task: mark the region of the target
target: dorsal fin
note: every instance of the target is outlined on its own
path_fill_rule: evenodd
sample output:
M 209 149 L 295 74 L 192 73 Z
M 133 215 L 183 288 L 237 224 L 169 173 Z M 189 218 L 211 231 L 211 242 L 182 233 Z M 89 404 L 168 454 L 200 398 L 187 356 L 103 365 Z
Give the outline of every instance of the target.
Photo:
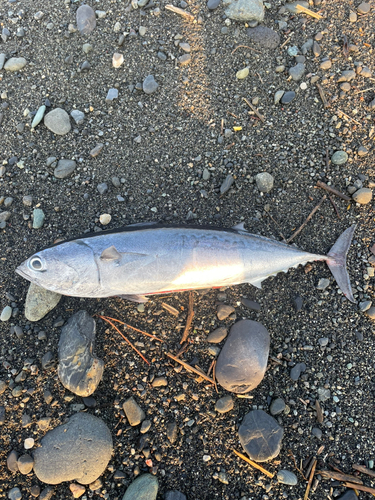
M 103 260 L 116 260 L 121 259 L 121 255 L 113 245 L 103 250 L 103 251 L 100 257 Z
M 239 231 L 246 231 L 245 226 L 244 228 L 244 224 L 246 223 L 243 222 L 239 223 L 233 226 L 231 229 Z

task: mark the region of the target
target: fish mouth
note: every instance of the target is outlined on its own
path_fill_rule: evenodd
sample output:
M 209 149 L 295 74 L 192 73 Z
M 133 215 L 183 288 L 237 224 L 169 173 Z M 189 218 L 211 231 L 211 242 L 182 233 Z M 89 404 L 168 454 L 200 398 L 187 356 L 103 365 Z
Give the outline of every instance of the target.
M 31 279 L 29 275 L 24 271 L 24 265 L 20 265 L 22 266 L 17 267 L 15 271 L 18 274 L 24 278 L 29 281 L 31 281 Z

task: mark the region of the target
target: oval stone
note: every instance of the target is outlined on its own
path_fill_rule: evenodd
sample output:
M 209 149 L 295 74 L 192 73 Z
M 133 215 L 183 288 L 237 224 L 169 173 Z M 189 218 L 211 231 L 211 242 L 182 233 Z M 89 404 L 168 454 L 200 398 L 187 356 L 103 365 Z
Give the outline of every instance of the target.
M 158 491 L 158 479 L 154 475 L 148 474 L 143 474 L 133 481 L 127 489 L 123 497 L 123 500 L 156 500 L 157 495 Z
M 264 376 L 267 365 L 269 351 L 270 339 L 269 333 L 263 325 L 255 321 L 247 320 L 241 320 L 232 327 L 218 358 L 216 368 L 216 377 L 219 384 L 228 391 L 241 394 L 249 392 L 260 384 Z
M 61 108 L 57 108 L 44 116 L 44 124 L 49 130 L 57 135 L 65 135 L 71 130 L 71 126 L 69 116 L 67 112 Z
M 341 165 L 346 163 L 348 159 L 348 154 L 344 151 L 337 151 L 332 155 L 331 159 L 332 163 L 333 163 L 336 165 Z
M 76 15 L 77 27 L 81 34 L 87 35 L 91 33 L 95 29 L 96 25 L 96 16 L 94 10 L 88 5 L 81 5 L 78 9 Z

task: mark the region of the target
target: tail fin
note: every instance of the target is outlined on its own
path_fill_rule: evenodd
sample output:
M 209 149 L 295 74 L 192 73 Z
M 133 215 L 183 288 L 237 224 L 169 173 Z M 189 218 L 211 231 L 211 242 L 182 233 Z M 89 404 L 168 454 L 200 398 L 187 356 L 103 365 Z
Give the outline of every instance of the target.
M 357 225 L 353 225 L 342 233 L 328 254 L 327 264 L 339 287 L 348 300 L 355 303 L 348 273 L 346 269 L 346 257 Z

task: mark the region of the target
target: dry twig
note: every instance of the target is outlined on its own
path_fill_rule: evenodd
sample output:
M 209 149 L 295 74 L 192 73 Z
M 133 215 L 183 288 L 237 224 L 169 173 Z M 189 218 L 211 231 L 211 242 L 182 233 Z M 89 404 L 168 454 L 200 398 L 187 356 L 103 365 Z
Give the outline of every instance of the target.
M 350 482 L 358 484 L 363 484 L 363 483 L 358 477 L 351 475 L 340 473 L 333 471 L 326 470 L 322 470 L 317 472 L 319 474 L 325 479 L 331 479 L 343 482 L 344 481 Z
M 259 113 L 258 109 L 254 106 L 245 98 L 243 98 L 243 99 L 252 110 L 263 123 L 265 122 L 265 120 L 264 116 Z
M 338 197 L 339 197 L 346 201 L 351 201 L 351 198 L 348 196 L 340 192 L 331 186 L 330 186 L 319 180 L 317 182 L 317 186 L 321 188 L 326 190 L 326 191 L 335 195 Z
M 311 16 L 312 17 L 319 20 L 323 18 L 320 14 L 314 12 L 309 9 L 298 4 L 297 3 L 296 8 L 299 12 L 300 13 L 304 13 Z
M 317 399 L 315 402 L 315 408 L 317 415 L 317 420 L 319 424 L 323 423 L 324 417 L 323 418 L 323 413 L 319 402 Z
M 194 20 L 194 16 L 192 14 L 185 10 L 170 4 L 165 5 L 165 9 L 169 10 L 186 18 L 190 20 Z
M 341 219 L 341 217 L 337 208 L 331 195 L 329 194 L 328 196 L 331 203 L 336 213 L 338 218 Z
M 314 476 L 317 460 L 315 457 L 314 459 L 310 474 L 309 479 L 305 493 L 304 498 L 304 500 L 307 500 L 309 495 L 309 493 L 312 483 Z
M 316 207 L 314 208 L 306 219 L 300 227 L 288 238 L 287 243 L 289 244 L 304 228 L 309 221 L 317 211 L 328 196 L 324 195 Z
M 275 477 L 274 476 L 274 474 L 270 472 L 258 464 L 249 459 L 244 455 L 234 449 L 233 448 L 233 452 L 238 456 L 245 461 L 250 465 L 263 473 L 268 477 L 271 478 Z
M 193 293 L 191 290 L 189 293 L 189 297 L 188 314 L 186 323 L 182 338 L 181 339 L 180 344 L 182 344 L 187 340 L 192 322 L 194 315 L 194 311 L 193 306 L 194 308 L 194 298 Z
M 163 309 L 164 309 L 171 314 L 175 316 L 177 316 L 179 315 L 179 311 L 172 306 L 164 302 L 163 301 L 161 305 Z
M 231 54 L 233 55 L 236 50 L 240 48 L 247 48 L 251 50 L 260 54 L 261 52 L 249 46 L 243 45 L 238 45 L 232 52 Z
M 329 104 L 324 92 L 324 91 L 321 85 L 317 83 L 316 86 L 317 88 L 322 101 L 325 108 L 329 107 Z
M 97 315 L 103 319 L 108 319 L 119 323 L 125 326 L 126 327 L 131 329 L 160 342 L 163 342 L 163 340 L 153 335 L 141 330 L 137 328 L 127 324 L 117 319 L 111 317 L 105 316 L 103 316 Z
M 294 466 L 296 470 L 300 473 L 305 480 L 307 480 L 305 476 L 304 475 L 302 470 L 298 468 L 294 455 L 292 451 L 293 450 L 288 450 L 288 453 L 291 457 L 294 463 Z
M 281 50 L 289 41 L 291 38 L 291 34 L 283 43 L 280 47 Z
M 199 369 L 199 370 L 192 366 L 169 353 L 165 353 L 166 356 L 172 359 L 186 368 L 186 369 L 195 373 L 204 379 L 208 381 L 213 384 L 215 384 L 214 380 L 209 377 L 203 372 Z
M 366 92 L 375 90 L 375 87 L 371 87 L 373 88 L 369 88 L 367 89 L 354 92 L 354 95 L 361 94 L 359 93 L 364 93 Z
M 337 108 L 337 113 L 339 113 L 343 115 L 343 116 L 357 124 L 362 127 L 361 123 L 356 120 L 348 115 L 346 114 L 342 111 L 338 109 Z
M 358 490 L 368 492 L 375 496 L 375 488 L 368 487 L 363 485 L 354 484 L 349 482 L 344 482 L 344 486 L 349 488 Z
M 372 477 L 375 477 L 375 471 L 371 470 L 364 466 L 355 464 L 351 466 L 353 469 L 368 475 Z

